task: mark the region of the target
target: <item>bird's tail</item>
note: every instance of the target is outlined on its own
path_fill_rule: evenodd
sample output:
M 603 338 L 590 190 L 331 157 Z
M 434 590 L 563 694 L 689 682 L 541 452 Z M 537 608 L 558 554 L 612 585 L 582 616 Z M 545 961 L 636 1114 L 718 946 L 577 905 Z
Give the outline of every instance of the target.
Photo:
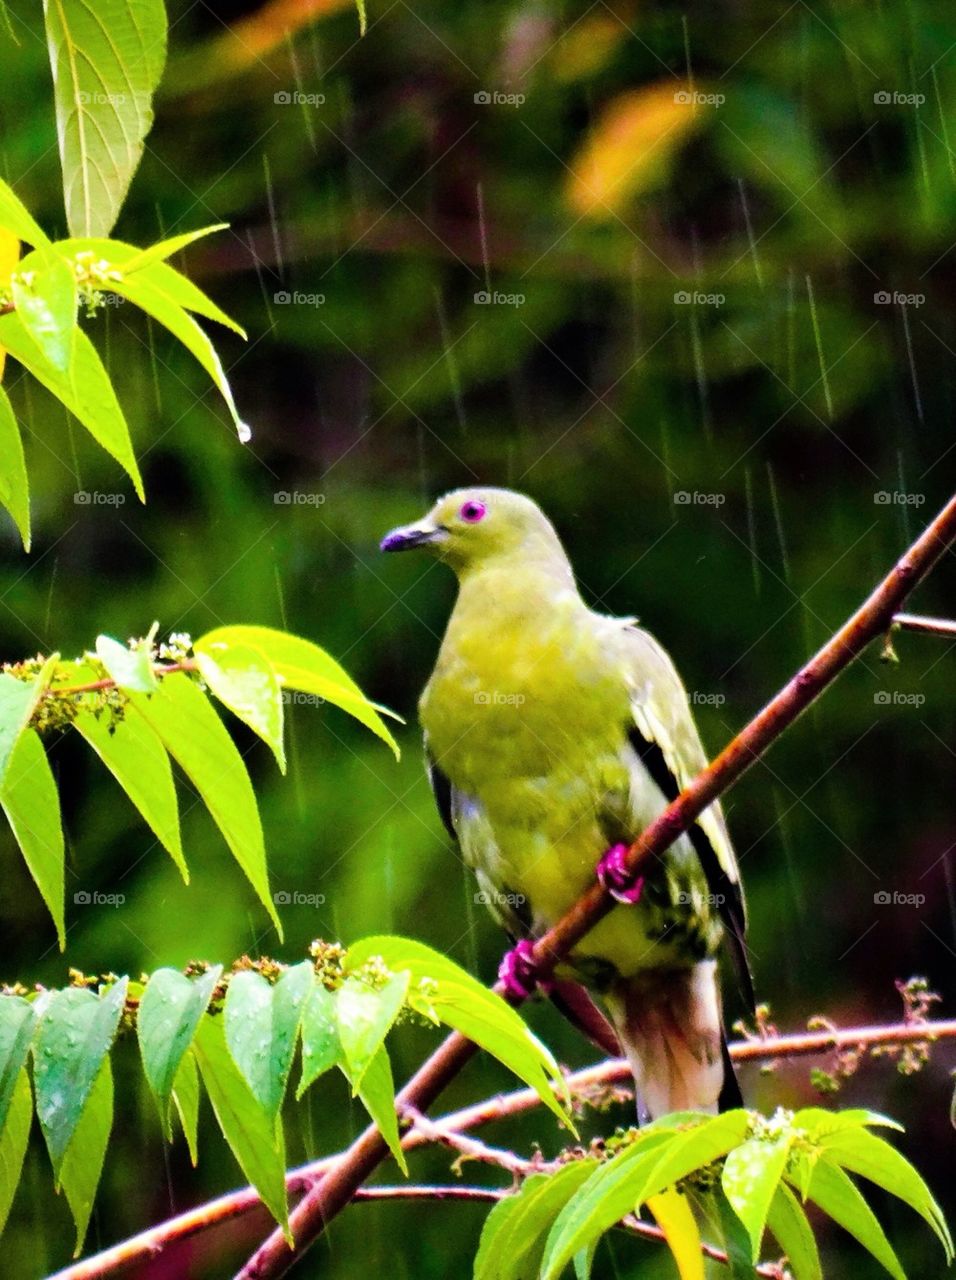
M 719 1103 L 727 1097 L 721 1014 L 716 977 L 716 961 L 702 961 L 689 969 L 650 973 L 619 981 L 606 996 L 606 1004 L 633 1071 L 638 1095 L 652 1118 L 677 1110 L 717 1111 Z

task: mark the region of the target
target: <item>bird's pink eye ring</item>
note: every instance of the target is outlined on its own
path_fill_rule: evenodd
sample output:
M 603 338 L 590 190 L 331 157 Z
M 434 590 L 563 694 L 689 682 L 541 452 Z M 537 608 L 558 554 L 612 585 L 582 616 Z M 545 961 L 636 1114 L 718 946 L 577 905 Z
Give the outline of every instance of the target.
M 459 513 L 460 517 L 466 522 L 471 523 L 476 523 L 483 519 L 486 514 L 487 510 L 486 506 L 483 502 L 475 500 L 468 500 L 461 507 Z

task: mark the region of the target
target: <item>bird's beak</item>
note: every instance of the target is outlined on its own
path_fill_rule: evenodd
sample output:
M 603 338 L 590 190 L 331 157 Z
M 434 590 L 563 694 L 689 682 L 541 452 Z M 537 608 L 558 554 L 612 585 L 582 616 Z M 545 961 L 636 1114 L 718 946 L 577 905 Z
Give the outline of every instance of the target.
M 397 528 L 385 535 L 380 544 L 380 550 L 384 552 L 394 552 L 434 544 L 445 540 L 447 533 L 446 529 L 426 519 L 417 523 Z

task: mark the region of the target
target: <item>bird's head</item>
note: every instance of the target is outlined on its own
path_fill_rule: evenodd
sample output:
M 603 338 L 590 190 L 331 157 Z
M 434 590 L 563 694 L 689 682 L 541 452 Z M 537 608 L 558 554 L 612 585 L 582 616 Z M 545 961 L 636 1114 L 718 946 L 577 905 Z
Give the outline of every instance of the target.
M 542 560 L 566 566 L 565 555 L 553 527 L 541 510 L 530 498 L 510 490 L 490 486 L 456 490 L 442 497 L 424 518 L 414 523 L 394 529 L 385 536 L 380 544 L 381 550 L 390 552 L 415 548 L 424 548 L 453 567 L 458 574 L 517 556 L 525 561 Z

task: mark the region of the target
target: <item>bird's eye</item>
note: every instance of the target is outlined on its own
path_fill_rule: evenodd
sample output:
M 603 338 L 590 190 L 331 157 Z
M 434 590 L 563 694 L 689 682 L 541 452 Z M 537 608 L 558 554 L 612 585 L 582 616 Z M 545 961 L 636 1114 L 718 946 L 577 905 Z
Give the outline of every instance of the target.
M 483 519 L 487 511 L 486 505 L 482 502 L 477 500 L 468 500 L 461 507 L 459 513 L 461 519 L 468 523 L 476 523 Z

